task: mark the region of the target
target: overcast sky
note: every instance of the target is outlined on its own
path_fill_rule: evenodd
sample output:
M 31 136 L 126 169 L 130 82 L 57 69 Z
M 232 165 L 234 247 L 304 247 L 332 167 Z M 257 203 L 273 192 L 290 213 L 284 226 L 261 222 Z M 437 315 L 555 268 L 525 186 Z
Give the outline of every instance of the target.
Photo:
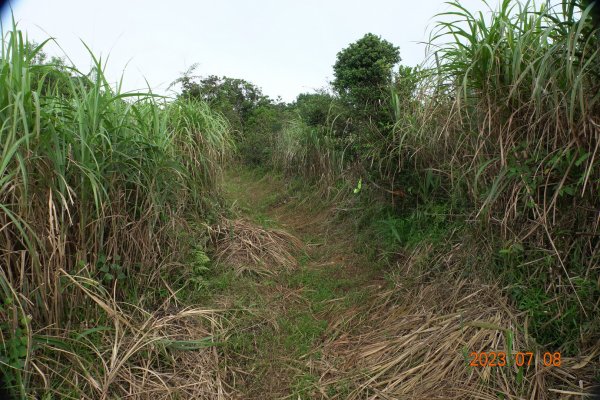
M 199 63 L 198 75 L 224 75 L 249 80 L 262 88 L 265 93 L 274 98 L 280 95 L 285 101 L 292 101 L 298 94 L 325 86 L 332 77 L 332 67 L 338 51 L 370 31 L 399 46 L 403 64 L 414 66 L 424 61 L 426 47 L 423 43 L 434 26 L 435 14 L 448 9 L 443 0 L 408 1 L 404 0 L 231 0 L 164 1 L 151 0 L 10 0 L 20 30 L 26 31 L 31 40 L 40 42 L 50 36 L 54 37 L 63 50 L 49 44 L 45 52 L 54 55 L 67 54 L 76 66 L 88 72 L 91 60 L 81 41 L 89 45 L 96 55 L 110 56 L 106 72 L 109 80 L 117 82 L 125 70 L 124 86 L 127 91 L 146 87 L 145 79 L 154 90 L 162 94 L 170 83 L 194 63 Z M 481 0 L 461 0 L 462 5 L 474 10 L 487 10 Z M 2 17 L 5 31 L 10 22 L 10 12 L 5 8 Z

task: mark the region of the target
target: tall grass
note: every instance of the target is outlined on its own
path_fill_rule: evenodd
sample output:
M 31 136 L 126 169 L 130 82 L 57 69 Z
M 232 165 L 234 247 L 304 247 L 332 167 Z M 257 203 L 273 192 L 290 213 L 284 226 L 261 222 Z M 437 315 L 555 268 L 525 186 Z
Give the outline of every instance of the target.
M 576 342 L 585 337 L 598 337 L 598 304 L 593 301 L 599 293 L 597 285 L 599 259 L 598 242 L 600 219 L 598 212 L 598 196 L 600 192 L 600 118 L 598 60 L 600 44 L 588 18 L 590 10 L 574 4 L 550 8 L 545 4 L 535 9 L 534 3 L 504 0 L 498 9 L 487 18 L 482 14 L 472 14 L 457 2 L 451 2 L 453 22 L 441 23 L 441 30 L 432 40 L 452 39 L 438 51 L 440 63 L 438 81 L 446 85 L 438 96 L 451 104 L 441 109 L 449 120 L 429 138 L 445 150 L 441 159 L 439 151 L 432 162 L 452 178 L 451 190 L 462 190 L 476 209 L 476 216 L 499 228 L 504 244 L 498 264 L 516 285 L 512 290 L 517 301 L 531 315 L 533 335 L 556 347 L 573 351 Z M 517 252 L 518 261 L 512 259 L 508 265 L 504 255 Z
M 530 333 L 543 344 L 569 352 L 593 344 L 600 333 L 597 298 L 600 255 L 598 251 L 600 220 L 598 198 L 600 191 L 600 143 L 599 66 L 600 44 L 589 18 L 590 9 L 568 1 L 563 7 L 510 0 L 503 0 L 497 10 L 474 14 L 457 2 L 450 2 L 451 10 L 439 16 L 442 20 L 431 39 L 434 63 L 420 81 L 414 96 L 418 106 L 408 110 L 395 103 L 397 123 L 380 148 L 388 148 L 379 159 L 388 161 L 387 169 L 403 185 L 421 187 L 423 182 L 431 181 L 433 189 L 420 191 L 425 199 L 434 194 L 473 211 L 470 221 L 482 221 L 481 240 L 492 244 L 492 259 L 487 260 L 486 272 L 503 277 L 515 302 L 527 314 Z M 396 168 L 388 163 L 395 159 Z
M 169 289 L 165 278 L 185 249 L 181 233 L 189 230 L 189 221 L 208 214 L 216 203 L 218 167 L 231 145 L 228 124 L 203 103 L 187 101 L 166 102 L 150 93 L 125 93 L 111 87 L 104 76 L 102 61 L 91 55 L 94 69 L 87 75 L 71 67 L 34 63 L 43 45 L 31 49 L 22 33 L 14 28 L 3 37 L 0 67 L 0 289 L 3 301 L 0 307 L 0 370 L 12 391 L 21 397 L 74 398 L 105 398 L 143 393 L 134 390 L 135 376 L 142 376 L 138 383 L 169 387 L 159 367 L 169 364 L 165 342 L 160 338 L 180 315 L 166 320 L 153 319 L 143 308 L 165 302 Z M 129 370 L 129 379 L 121 374 Z
M 274 137 L 273 163 L 275 167 L 287 173 L 294 174 L 300 174 L 313 180 L 325 183 L 331 183 L 343 170 L 343 163 L 344 151 L 337 148 L 336 141 L 331 131 L 331 126 L 324 127 L 313 127 L 306 124 L 301 118 L 296 116 L 286 121 L 280 133 Z M 328 119 L 336 119 L 332 117 Z
M 508 293 L 526 317 L 529 333 L 546 346 L 573 353 L 595 344 L 600 336 L 599 303 L 600 249 L 600 95 L 600 44 L 598 31 L 591 22 L 590 10 L 576 1 L 567 1 L 555 6 L 515 0 L 503 0 L 497 9 L 490 9 L 488 13 L 472 13 L 457 1 L 450 2 L 450 11 L 438 16 L 441 21 L 431 36 L 431 62 L 422 70 L 402 70 L 385 107 L 392 107 L 395 123 L 389 125 L 361 123 L 341 135 L 350 144 L 356 135 L 367 141 L 357 152 L 363 175 L 375 177 L 380 188 L 404 200 L 399 207 L 412 207 L 422 203 L 445 203 L 453 218 L 461 216 L 476 229 L 469 230 L 489 249 L 489 254 L 481 254 L 481 273 L 503 278 Z M 313 148 L 320 153 L 318 162 L 311 161 L 311 175 L 327 175 L 328 162 L 320 160 L 336 146 L 321 150 L 311 143 L 326 139 L 324 134 L 310 140 L 312 132 L 296 129 L 296 137 L 282 154 L 303 155 Z M 340 169 L 356 168 L 346 159 Z

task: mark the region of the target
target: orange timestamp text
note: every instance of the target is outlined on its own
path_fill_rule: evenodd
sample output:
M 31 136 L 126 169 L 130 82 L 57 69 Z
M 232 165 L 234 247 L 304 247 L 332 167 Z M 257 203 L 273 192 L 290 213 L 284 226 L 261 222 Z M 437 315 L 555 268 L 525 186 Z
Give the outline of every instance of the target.
M 510 354 L 501 351 L 497 352 L 492 351 L 490 352 L 471 352 L 469 359 L 470 359 L 469 366 L 474 367 L 503 367 L 509 365 L 515 365 L 519 367 L 525 366 L 529 366 L 534 362 L 535 354 L 532 352 L 518 352 Z M 557 367 L 561 366 L 561 352 L 544 352 L 541 360 L 543 365 L 547 367 Z

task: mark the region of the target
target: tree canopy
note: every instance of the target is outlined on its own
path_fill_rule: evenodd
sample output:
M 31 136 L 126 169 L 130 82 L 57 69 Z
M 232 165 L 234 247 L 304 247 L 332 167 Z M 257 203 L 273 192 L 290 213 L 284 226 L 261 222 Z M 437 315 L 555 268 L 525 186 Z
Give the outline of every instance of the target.
M 340 96 L 344 97 L 351 103 L 358 107 L 368 107 L 378 103 L 382 96 L 383 92 L 391 82 L 391 69 L 401 60 L 398 47 L 376 35 L 369 33 L 362 38 L 348 46 L 337 54 L 337 60 L 333 68 L 335 78 L 332 84 Z
M 197 79 L 191 75 L 191 69 L 175 82 L 182 84 L 182 90 L 181 97 L 191 97 L 205 101 L 210 104 L 212 108 L 222 113 L 230 122 L 235 129 L 241 131 L 248 121 L 254 110 L 258 107 L 270 104 L 270 99 L 262 93 L 261 89 L 246 80 L 228 77 L 224 76 L 220 77 L 213 75 Z

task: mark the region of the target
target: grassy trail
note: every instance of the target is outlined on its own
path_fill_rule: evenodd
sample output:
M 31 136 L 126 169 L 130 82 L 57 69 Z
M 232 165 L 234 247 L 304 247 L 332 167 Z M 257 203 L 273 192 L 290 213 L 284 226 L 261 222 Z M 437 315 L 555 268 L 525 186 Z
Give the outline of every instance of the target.
M 232 317 L 235 328 L 226 341 L 225 350 L 229 381 L 239 398 L 250 399 L 310 398 L 321 397 L 315 384 L 319 378 L 314 365 L 321 362 L 320 346 L 326 340 L 325 331 L 343 319 L 338 316 L 362 303 L 382 283 L 375 280 L 376 268 L 368 267 L 364 257 L 356 253 L 350 235 L 341 227 L 328 222 L 328 208 L 289 195 L 281 181 L 270 177 L 261 178 L 252 172 L 242 171 L 228 174 L 225 179 L 226 195 L 242 217 L 253 221 L 262 227 L 283 229 L 301 239 L 305 246 L 298 256 L 298 269 L 268 277 L 233 277 L 219 296 L 221 304 L 241 310 Z M 226 279 L 222 275 L 216 279 Z
M 262 231 L 281 232 L 299 239 L 303 245 L 296 255 L 297 267 L 282 270 L 280 265 L 271 265 L 273 274 L 237 274 L 232 266 L 224 264 L 210 279 L 208 291 L 216 308 L 227 310 L 228 329 L 221 346 L 221 366 L 229 393 L 239 399 L 335 399 L 390 398 L 438 399 L 558 398 L 545 387 L 577 389 L 577 374 L 591 377 L 593 367 L 573 358 L 563 357 L 564 368 L 540 369 L 540 359 L 530 368 L 518 367 L 511 363 L 507 368 L 483 369 L 468 368 L 468 355 L 475 349 L 491 349 L 513 353 L 520 351 L 543 351 L 520 332 L 519 323 L 506 300 L 497 296 L 498 287 L 465 275 L 461 246 L 439 246 L 436 251 L 426 239 L 401 258 L 391 270 L 387 261 L 376 256 L 384 238 L 373 230 L 338 216 L 334 203 L 322 201 L 315 193 L 308 195 L 292 182 L 283 183 L 279 178 L 242 169 L 228 172 L 224 180 L 225 194 L 233 209 L 233 217 Z M 558 372 L 575 378 L 559 379 L 550 374 Z M 544 398 L 530 394 L 544 392 Z

